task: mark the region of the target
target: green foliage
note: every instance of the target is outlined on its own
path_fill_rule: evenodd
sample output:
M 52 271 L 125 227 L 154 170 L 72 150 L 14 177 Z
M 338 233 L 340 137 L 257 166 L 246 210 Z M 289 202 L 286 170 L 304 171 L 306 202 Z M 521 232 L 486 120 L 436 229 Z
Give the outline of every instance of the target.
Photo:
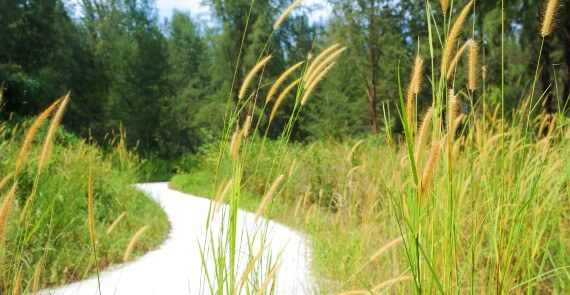
M 15 275 L 21 270 L 25 282 L 21 290 L 30 286 L 37 262 L 43 257 L 44 267 L 40 281 L 42 286 L 58 285 L 77 280 L 93 275 L 97 269 L 120 262 L 133 234 L 143 226 L 149 225 L 149 229 L 137 244 L 135 255 L 139 255 L 161 244 L 168 232 L 168 221 L 160 206 L 132 187 L 140 178 L 138 170 L 143 161 L 125 146 L 123 141 L 119 140 L 111 152 L 106 153 L 60 128 L 56 133 L 49 165 L 37 180 L 38 157 L 43 147 L 38 144 L 33 146 L 19 178 L 16 204 L 9 218 L 7 238 L 1 252 L 2 258 L 0 268 L 0 293 L 11 293 Z M 2 140 L 0 151 L 4 156 L 0 166 L 0 175 L 5 176 L 13 170 L 23 138 L 22 131 L 29 128 L 29 120 L 11 126 L 21 126 L 14 134 L 3 122 L 0 127 Z M 97 248 L 97 264 L 93 258 L 88 226 L 87 209 L 88 181 L 90 170 L 94 173 L 94 205 Z M 30 208 L 30 217 L 19 223 L 20 214 L 33 189 L 37 185 L 34 201 Z M 106 233 L 107 229 L 125 211 L 125 216 L 110 234 Z M 42 143 L 46 133 L 45 127 L 37 135 L 36 142 Z M 11 185 L 7 185 L 0 190 L 5 197 Z
M 210 0 L 205 2 L 217 23 L 208 28 L 181 12 L 175 12 L 171 19 L 162 24 L 157 19 L 154 0 L 134 0 L 84 1 L 80 4 L 81 16 L 74 16 L 61 0 L 39 1 L 1 0 L 0 82 L 5 86 L 5 110 L 19 116 L 36 114 L 57 96 L 70 90 L 74 98 L 63 123 L 81 137 L 92 137 L 101 141 L 109 131 L 126 128 L 129 143 L 158 156 L 174 159 L 188 153 L 196 153 L 200 146 L 222 135 L 227 100 L 237 103 L 237 93 L 247 73 L 263 54 L 273 54 L 272 62 L 264 69 L 263 81 L 255 81 L 261 88 L 253 112 L 269 112 L 262 107 L 266 83 L 271 83 L 288 65 L 305 58 L 308 52 L 317 53 L 328 44 L 340 43 L 348 48 L 327 80 L 316 90 L 314 101 L 299 118 L 292 135 L 293 140 L 319 139 L 385 131 L 400 132 L 403 128 L 393 120 L 386 123 L 384 117 L 397 118 L 397 92 L 394 86 L 398 67 L 405 73 L 419 50 L 427 64 L 438 63 L 442 46 L 434 46 L 433 57 L 427 54 L 430 50 L 426 12 L 433 14 L 433 30 L 442 33 L 450 20 L 443 17 L 437 1 L 358 1 L 330 0 L 333 11 L 326 23 L 314 23 L 301 13 L 294 13 L 275 33 L 269 30 L 278 13 L 287 7 L 291 1 Z M 506 112 L 518 106 L 531 87 L 540 41 L 537 37 L 543 1 L 517 0 L 506 7 L 505 51 L 510 54 L 503 74 L 501 64 L 501 9 L 497 1 L 477 1 L 476 38 L 482 46 L 481 65 L 485 67 L 487 89 L 492 91 L 505 79 Z M 546 39 L 540 64 L 540 75 L 534 96 L 537 101 L 546 90 L 544 109 L 562 109 L 570 94 L 570 26 L 569 5 L 562 5 L 556 21 L 558 25 L 552 36 Z M 279 137 L 293 105 L 293 101 L 285 101 L 268 132 L 271 138 Z M 462 85 L 465 69 L 462 61 L 457 68 L 457 83 Z M 430 93 L 422 92 L 418 98 L 418 106 L 428 105 Z M 454 1 L 453 10 L 457 11 L 466 1 Z M 460 36 L 460 44 L 471 35 L 466 32 Z M 311 9 L 303 5 L 301 12 Z
M 437 268 L 437 276 L 449 280 L 448 271 L 456 275 L 456 284 L 445 288 L 489 294 L 496 287 L 495 277 L 491 274 L 496 263 L 501 263 L 506 279 L 502 287 L 514 292 L 535 291 L 562 292 L 568 288 L 569 238 L 564 229 L 564 219 L 570 216 L 567 196 L 570 173 L 567 163 L 569 136 L 566 120 L 555 129 L 553 137 L 536 142 L 534 136 L 524 137 L 515 132 L 509 132 L 503 144 L 497 137 L 496 123 L 489 123 L 486 133 L 475 135 L 476 127 L 468 128 L 457 140 L 461 142 L 453 159 L 454 181 L 457 191 L 456 222 L 458 261 L 456 265 L 445 265 L 445 251 L 452 243 L 446 239 L 447 195 L 445 160 L 441 161 L 431 189 L 420 210 L 426 215 L 422 230 L 431 237 L 424 245 L 431 261 L 441 261 Z M 405 143 L 387 144 L 377 136 L 364 138 L 355 150 L 356 139 L 317 141 L 305 145 L 291 144 L 282 159 L 285 173 L 293 172 L 281 194 L 272 203 L 270 218 L 303 230 L 311 240 L 314 266 L 321 294 L 372 288 L 382 282 L 409 272 L 405 246 L 400 242 L 374 260 L 370 259 L 377 251 L 401 236 L 410 235 L 396 208 L 401 199 L 411 211 L 414 187 L 412 176 L 408 171 L 407 148 Z M 280 142 L 258 138 L 249 142 L 247 152 L 259 160 L 244 164 L 244 190 L 240 196 L 240 207 L 255 213 L 268 185 L 266 180 Z M 202 155 L 203 162 L 192 172 L 173 176 L 171 186 L 178 190 L 205 197 L 212 197 L 218 185 L 214 171 L 227 171 L 228 167 L 216 167 L 218 152 L 214 149 Z M 497 177 L 501 172 L 509 181 L 506 188 L 509 192 L 507 199 L 500 201 L 501 177 Z M 422 285 L 437 293 L 434 279 L 426 268 Z M 399 292 L 414 293 L 412 281 L 391 286 Z M 500 251 L 508 261 L 494 261 L 494 251 Z M 506 157 L 504 171 L 501 167 L 501 157 Z M 497 152 L 505 144 L 507 153 Z M 509 128 L 520 129 L 518 123 Z M 439 242 L 428 246 L 429 241 Z M 500 244 L 493 243 L 499 238 Z

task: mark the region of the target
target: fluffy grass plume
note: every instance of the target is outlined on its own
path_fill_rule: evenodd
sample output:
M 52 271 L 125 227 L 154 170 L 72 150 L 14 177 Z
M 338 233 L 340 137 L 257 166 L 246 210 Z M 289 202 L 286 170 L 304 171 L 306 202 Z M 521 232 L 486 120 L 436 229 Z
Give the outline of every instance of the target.
M 416 143 L 415 157 L 415 161 L 418 172 L 421 164 L 421 157 L 424 143 L 426 142 L 429 136 L 431 130 L 434 111 L 433 107 L 430 107 L 424 116 L 424 117 L 420 126 L 419 132 Z
M 11 172 L 9 173 L 0 180 L 0 191 L 10 180 L 15 175 L 13 174 L 15 173 Z
M 375 260 L 388 250 L 393 247 L 397 245 L 404 240 L 402 239 L 404 238 L 400 237 L 390 242 L 381 248 L 377 251 L 370 257 L 369 261 L 371 261 Z
M 269 121 L 271 122 L 274 118 L 278 109 L 286 97 L 289 93 L 301 80 L 300 78 L 299 78 L 288 85 L 281 93 L 277 99 L 273 107 L 271 112 Z
M 422 71 L 424 62 L 423 57 L 422 59 L 420 55 L 416 56 L 412 73 L 406 99 L 406 114 L 409 127 L 415 130 L 414 118 L 415 116 L 415 99 L 418 93 L 420 92 L 422 76 Z
M 455 55 L 448 68 L 446 76 L 447 80 L 451 80 L 455 72 L 455 70 L 460 60 L 468 45 L 468 43 L 466 43 L 462 46 L 461 46 Z
M 39 115 L 33 123 L 26 134 L 25 138 L 19 151 L 18 157 L 14 172 L 16 179 L 19 173 L 28 153 L 34 139 L 38 131 L 41 126 L 51 114 L 57 106 L 61 101 L 61 99 L 57 100 Z
M 454 89 L 450 89 L 449 92 L 448 115 L 448 121 L 447 119 L 448 127 L 448 133 L 449 135 L 448 140 L 451 142 L 456 134 L 452 133 L 456 128 L 457 121 L 459 113 L 460 106 L 460 102 L 454 92 Z
M 126 212 L 124 212 L 120 214 L 111 225 L 107 228 L 106 232 L 107 234 L 111 234 L 112 232 L 123 218 L 126 216 Z
M 265 195 L 262 200 L 262 201 L 259 206 L 255 219 L 257 221 L 265 212 L 270 202 L 273 198 L 273 197 L 277 192 L 281 185 L 285 177 L 282 173 L 274 181 L 270 188 Z
M 12 289 L 12 295 L 20 295 L 20 292 L 22 280 L 22 271 L 20 270 L 17 275 L 16 278 L 14 285 Z
M 476 40 L 472 39 L 470 40 L 469 51 L 468 72 L 467 76 L 468 80 L 468 89 L 472 91 L 473 91 L 477 89 L 477 75 L 478 53 L 478 44 Z
M 274 24 L 273 26 L 273 30 L 277 30 L 286 19 L 290 12 L 304 1 L 302 0 L 296 0 L 283 12 Z
M 445 75 L 449 66 L 449 61 L 454 50 L 456 46 L 458 38 L 461 32 L 464 23 L 468 17 L 471 8 L 473 4 L 473 0 L 470 0 L 460 13 L 455 21 L 448 34 L 444 49 L 441 65 L 441 74 Z
M 244 80 L 240 89 L 239 93 L 238 98 L 241 99 L 244 97 L 248 87 L 251 82 L 259 70 L 272 58 L 272 55 L 269 55 L 257 63 L 250 71 Z
M 216 200 L 215 209 L 214 207 L 214 212 L 218 212 L 225 199 L 234 183 L 234 181 L 232 178 L 225 186 L 224 188 L 217 197 Z M 223 185 L 223 182 L 222 184 L 220 187 L 224 186 Z
M 250 260 L 239 281 L 238 280 L 238 284 L 236 287 L 235 294 L 239 294 L 239 291 L 245 283 L 246 282 L 249 275 L 254 268 L 256 262 L 260 259 L 266 248 L 266 246 L 263 246 L 253 259 Z
M 69 100 L 69 93 L 66 96 L 56 101 L 52 106 L 56 104 L 59 106 L 52 120 L 47 134 L 44 142 L 38 165 L 37 176 L 35 177 L 39 177 L 44 167 L 47 163 L 53 142 L 53 138 L 55 135 L 56 130 L 62 118 Z M 26 216 L 27 216 L 27 212 L 34 200 L 37 187 L 35 183 L 30 195 L 26 201 L 24 206 L 20 214 L 20 223 L 23 223 Z M 33 130 L 35 124 L 40 118 L 44 114 L 42 113 L 34 123 L 30 129 L 30 131 Z M 28 135 L 24 142 L 24 146 L 28 141 Z M 33 139 L 29 141 L 30 145 Z M 41 125 L 41 121 L 39 126 Z M 20 150 L 24 149 L 24 147 Z
M 440 0 L 440 2 L 442 10 L 443 15 L 446 15 L 449 7 L 449 0 Z
M 32 282 L 32 294 L 37 294 L 41 287 L 41 278 L 43 267 L 44 261 L 44 257 L 42 256 L 38 262 L 35 269 Z
M 275 278 L 282 264 L 282 262 L 279 262 L 278 264 L 273 267 L 271 271 L 266 278 L 262 284 L 260 288 L 256 294 L 259 295 L 265 294 L 265 290 L 266 290 L 270 282 L 272 282 Z
M 69 101 L 70 99 L 70 94 L 68 93 L 61 101 L 58 108 L 53 117 L 47 134 L 44 143 L 42 151 L 40 157 L 38 168 L 38 173 L 41 173 L 47 162 L 53 144 L 53 140 L 57 128 L 62 119 Z
M 307 81 L 307 78 L 312 75 L 313 71 L 328 54 L 337 48 L 337 47 L 341 45 L 337 43 L 337 44 L 332 45 L 320 53 L 320 54 L 315 57 L 308 67 L 306 71 L 304 76 L 304 80 Z
M 288 77 L 299 67 L 305 62 L 303 61 L 300 62 L 294 65 L 281 74 L 279 78 L 275 81 L 270 89 L 266 98 L 266 103 L 267 103 L 272 100 L 273 97 L 276 93 L 278 89 L 286 79 Z
M 248 115 L 245 120 L 243 126 L 242 130 L 243 136 L 243 137 L 247 137 L 249 136 L 252 123 L 252 115 Z
M 311 85 L 322 72 L 325 68 L 326 68 L 341 54 L 346 50 L 346 47 L 343 47 L 328 56 L 317 65 L 311 73 L 307 73 L 304 85 L 306 89 L 311 86 Z
M 548 0 L 545 4 L 543 11 L 543 19 L 541 23 L 541 29 L 540 33 L 542 37 L 546 37 L 550 35 L 552 32 L 555 25 L 555 19 L 557 12 L 558 5 L 559 5 L 558 0 Z
M 365 140 L 359 140 L 351 149 L 348 155 L 347 156 L 346 160 L 349 164 L 351 162 L 353 154 L 354 154 L 356 150 L 364 141 Z
M 407 276 L 402 276 L 395 278 L 390 279 L 379 284 L 375 286 L 372 290 L 373 292 L 377 292 L 383 289 L 393 285 L 400 282 L 410 281 L 414 279 L 414 277 L 410 275 L 405 275 Z
M 433 173 L 434 173 L 438 158 L 439 158 L 440 148 L 441 143 L 438 141 L 434 141 L 432 147 L 431 151 L 425 166 L 422 174 L 421 191 L 421 195 L 423 196 L 427 193 L 427 189 L 429 185 Z
M 237 130 L 233 133 L 232 138 L 232 139 L 230 143 L 229 152 L 230 156 L 235 159 L 236 158 L 240 147 L 242 135 L 242 133 Z
M 127 262 L 138 240 L 142 235 L 148 228 L 148 225 L 147 225 L 145 226 L 144 226 L 136 232 L 129 243 L 127 248 L 125 252 L 123 257 L 123 261 Z
M 0 207 L 0 246 L 4 247 L 3 246 L 6 236 L 8 221 L 13 208 L 16 195 L 17 185 L 14 183 L 2 202 L 2 204 Z
M 325 76 L 330 69 L 335 65 L 335 62 L 333 62 L 325 69 L 317 75 L 317 76 L 306 89 L 301 100 L 301 105 L 305 105 L 310 95 L 314 89 Z

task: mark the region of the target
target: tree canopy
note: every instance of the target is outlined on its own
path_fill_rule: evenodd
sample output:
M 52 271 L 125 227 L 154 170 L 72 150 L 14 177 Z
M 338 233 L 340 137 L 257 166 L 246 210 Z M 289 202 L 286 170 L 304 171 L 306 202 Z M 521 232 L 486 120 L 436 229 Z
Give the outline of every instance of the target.
M 196 152 L 201 145 L 220 135 L 227 103 L 240 103 L 238 92 L 248 71 L 266 54 L 274 56 L 265 69 L 259 85 L 273 81 L 288 67 L 337 42 L 347 48 L 337 66 L 332 70 L 300 117 L 293 134 L 295 140 L 377 133 L 381 130 L 401 131 L 397 113 L 398 91 L 397 72 L 408 73 L 416 55 L 420 53 L 431 65 L 426 13 L 441 15 L 439 1 L 327 0 L 333 9 L 326 22 L 313 22 L 301 12 L 311 9 L 304 6 L 273 33 L 271 28 L 278 15 L 293 1 L 287 0 L 208 0 L 204 2 L 210 9 L 214 26 L 207 26 L 192 18 L 188 13 L 177 11 L 165 22 L 159 20 L 153 0 L 84 0 L 79 4 L 81 13 L 76 15 L 70 4 L 62 0 L 0 0 L 0 81 L 4 90 L 4 113 L 22 117 L 36 114 L 56 98 L 70 91 L 73 99 L 64 124 L 78 135 L 103 140 L 106 133 L 121 128 L 126 130 L 128 140 L 142 149 L 169 157 Z M 498 100 L 502 74 L 505 81 L 505 100 L 508 108 L 515 108 L 530 92 L 539 50 L 543 46 L 536 97 L 544 97 L 543 110 L 548 113 L 563 110 L 570 100 L 570 5 L 561 6 L 556 20 L 557 26 L 552 35 L 542 40 L 539 36 L 541 12 L 545 1 L 529 0 L 513 0 L 506 8 L 505 50 L 508 54 L 504 73 L 501 67 L 501 1 L 478 0 L 475 9 L 475 39 L 481 45 L 488 100 Z M 278 111 L 269 131 L 271 137 L 279 136 L 292 105 L 286 102 Z M 263 107 L 264 98 L 249 106 L 251 112 L 270 112 Z M 453 11 L 459 10 L 467 1 L 454 1 Z M 460 37 L 461 43 L 472 37 L 466 33 Z M 435 47 L 434 57 L 438 59 L 441 54 Z M 434 23 L 439 29 L 448 24 Z M 261 88 L 261 97 L 268 91 Z M 464 70 L 459 63 L 458 73 Z

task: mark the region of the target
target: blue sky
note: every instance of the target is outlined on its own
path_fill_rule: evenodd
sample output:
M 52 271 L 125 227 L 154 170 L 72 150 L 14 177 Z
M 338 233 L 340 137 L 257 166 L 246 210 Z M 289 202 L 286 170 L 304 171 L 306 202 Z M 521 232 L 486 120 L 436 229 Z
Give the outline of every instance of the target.
M 156 6 L 160 22 L 166 18 L 170 18 L 174 9 L 175 9 L 185 12 L 189 12 L 191 16 L 200 21 L 207 26 L 211 23 L 211 14 L 208 7 L 201 4 L 203 0 L 156 0 Z M 299 13 L 300 10 L 308 14 L 310 21 L 315 22 L 320 22 L 325 21 L 331 12 L 331 7 L 326 0 L 305 0 L 292 14 Z M 77 17 L 81 15 L 81 0 L 68 0 L 67 4 L 72 11 L 75 10 L 75 16 Z M 306 9 L 302 10 L 303 7 L 310 8 L 310 12 Z M 292 4 L 294 0 L 290 0 Z
M 156 5 L 158 10 L 159 16 L 161 20 L 166 17 L 170 17 L 174 9 L 189 12 L 194 17 L 207 22 L 210 17 L 210 12 L 208 8 L 201 4 L 202 0 L 157 0 Z M 326 18 L 330 11 L 330 7 L 325 0 L 305 0 L 301 5 L 316 8 L 310 13 L 309 18 L 313 21 L 320 21 Z

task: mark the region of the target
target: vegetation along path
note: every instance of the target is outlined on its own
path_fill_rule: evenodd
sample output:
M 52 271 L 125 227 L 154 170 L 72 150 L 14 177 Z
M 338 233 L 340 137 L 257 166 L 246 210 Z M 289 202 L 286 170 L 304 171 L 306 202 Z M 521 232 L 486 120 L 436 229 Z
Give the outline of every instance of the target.
M 165 211 L 171 224 L 171 233 L 163 245 L 158 249 L 146 254 L 134 262 L 117 266 L 100 274 L 99 280 L 95 277 L 51 290 L 44 290 L 39 294 L 83 294 L 92 295 L 99 294 L 99 284 L 102 294 L 202 294 L 210 292 L 204 272 L 201 250 L 209 231 L 206 224 L 211 205 L 211 200 L 186 194 L 170 189 L 167 183 L 148 183 L 136 185 L 143 191 L 159 203 Z M 238 269 L 245 269 L 247 262 L 247 256 L 250 251 L 245 237 L 250 236 L 258 230 L 260 224 L 268 226 L 265 260 L 278 260 L 282 263 L 276 278 L 276 294 L 300 294 L 310 292 L 310 266 L 308 245 L 300 234 L 280 224 L 265 220 L 255 220 L 255 214 L 239 210 L 238 237 L 242 237 L 242 242 L 238 253 L 243 256 L 238 261 Z M 222 215 L 226 208 L 222 208 L 216 215 Z M 216 232 L 215 228 L 210 227 L 211 232 Z

